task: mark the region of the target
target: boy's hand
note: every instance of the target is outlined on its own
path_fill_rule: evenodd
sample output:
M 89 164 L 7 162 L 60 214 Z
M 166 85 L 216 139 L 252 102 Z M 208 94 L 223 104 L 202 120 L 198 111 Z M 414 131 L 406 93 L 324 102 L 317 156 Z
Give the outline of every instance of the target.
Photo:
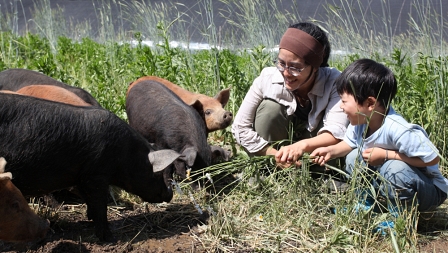
M 320 165 L 320 166 L 324 166 L 325 162 L 331 159 L 331 149 L 327 147 L 322 147 L 314 150 L 310 155 L 310 157 L 314 157 L 313 162 Z
M 386 156 L 386 150 L 382 148 L 376 147 L 372 148 L 369 148 L 363 151 L 362 156 L 363 156 L 363 160 L 367 162 L 371 165 L 376 166 L 381 165 L 384 163 Z

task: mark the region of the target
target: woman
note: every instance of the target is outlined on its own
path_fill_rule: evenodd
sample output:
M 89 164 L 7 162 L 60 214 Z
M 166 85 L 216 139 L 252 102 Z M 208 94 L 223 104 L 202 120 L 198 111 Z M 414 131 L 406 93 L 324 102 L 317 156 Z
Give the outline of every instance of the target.
M 283 167 L 288 167 L 295 163 L 305 153 L 310 153 L 316 148 L 335 144 L 343 139 L 348 123 L 346 116 L 339 107 L 340 99 L 334 84 L 335 79 L 340 75 L 340 70 L 328 67 L 328 59 L 331 51 L 327 36 L 318 26 L 307 22 L 302 22 L 290 26 L 281 38 L 278 56 L 275 62 L 276 67 L 268 67 L 262 70 L 260 76 L 255 79 L 250 89 L 246 95 L 232 125 L 232 132 L 237 142 L 251 155 L 274 155 L 277 163 Z M 283 147 L 281 141 L 292 140 L 297 142 Z

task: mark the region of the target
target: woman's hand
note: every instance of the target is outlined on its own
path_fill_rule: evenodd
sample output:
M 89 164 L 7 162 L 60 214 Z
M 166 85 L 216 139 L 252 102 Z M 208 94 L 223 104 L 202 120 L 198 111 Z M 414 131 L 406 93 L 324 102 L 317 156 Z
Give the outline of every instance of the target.
M 304 148 L 301 147 L 301 142 L 298 142 L 291 145 L 281 147 L 276 153 L 275 156 L 276 161 L 279 166 L 285 167 L 289 167 L 294 164 L 297 166 L 301 166 L 301 161 L 299 161 L 300 157 L 302 156 L 304 152 Z
M 255 153 L 254 154 L 254 155 L 259 156 L 266 156 L 270 155 L 274 156 L 277 152 L 277 150 L 271 146 L 265 146 L 263 149 Z
M 292 166 L 299 167 L 301 166 L 301 161 L 299 160 L 300 161 L 296 161 L 295 163 L 293 162 L 279 163 L 275 164 L 278 165 L 276 166 L 282 169 L 284 169 L 288 168 Z
M 275 155 L 279 152 L 276 149 L 270 146 L 266 146 L 266 147 L 256 153 L 255 154 L 255 155 L 260 156 L 265 156 L 272 155 L 275 159 Z M 289 161 L 281 163 L 277 162 L 277 166 L 283 169 L 286 168 L 288 168 L 294 165 L 295 164 L 292 162 L 287 162 Z M 295 163 L 296 166 L 298 164 L 300 167 L 300 161 L 299 161 Z

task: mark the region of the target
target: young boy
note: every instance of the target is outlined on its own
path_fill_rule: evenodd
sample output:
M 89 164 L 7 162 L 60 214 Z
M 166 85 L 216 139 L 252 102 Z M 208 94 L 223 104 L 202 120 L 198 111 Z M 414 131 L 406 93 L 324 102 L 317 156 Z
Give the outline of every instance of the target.
M 346 170 L 349 175 L 367 165 L 370 169 L 379 173 L 380 177 L 372 177 L 372 184 L 381 196 L 387 198 L 389 203 L 396 207 L 398 203 L 394 200 L 399 200 L 401 205 L 418 204 L 418 211 L 430 211 L 442 204 L 447 197 L 448 181 L 441 173 L 438 166 L 439 160 L 438 151 L 428 138 L 426 131 L 420 126 L 409 123 L 392 109 L 391 102 L 397 91 L 397 85 L 396 80 L 391 70 L 381 64 L 369 59 L 360 59 L 349 65 L 336 80 L 337 91 L 341 97 L 341 109 L 346 113 L 350 123 L 343 141 L 331 146 L 318 148 L 312 152 L 310 156 L 316 156 L 313 162 L 323 165 L 331 159 L 346 156 Z

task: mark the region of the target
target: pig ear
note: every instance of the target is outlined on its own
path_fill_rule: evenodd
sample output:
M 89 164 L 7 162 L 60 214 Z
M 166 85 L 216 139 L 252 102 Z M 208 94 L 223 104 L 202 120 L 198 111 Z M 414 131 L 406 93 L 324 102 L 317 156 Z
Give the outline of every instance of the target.
M 229 88 L 222 90 L 216 95 L 215 96 L 214 98 L 220 102 L 223 108 L 226 105 L 229 99 L 230 95 L 230 86 Z
M 3 178 L 12 179 L 12 174 L 10 172 L 6 172 L 6 174 L 4 171 L 6 164 L 7 163 L 4 157 L 0 157 L 0 179 L 5 179 Z
M 11 180 L 12 178 L 12 174 L 10 172 L 6 172 L 4 173 L 0 173 L 0 179 L 9 179 Z
M 0 173 L 3 173 L 5 169 L 5 167 L 7 163 L 4 157 L 0 157 Z
M 199 100 L 195 100 L 194 102 L 189 105 L 192 106 L 202 117 L 204 114 L 203 104 L 199 101 Z
M 197 155 L 197 151 L 192 147 L 187 147 L 182 153 L 182 154 L 185 158 L 185 163 L 186 161 L 187 166 L 191 167 L 193 166 Z
M 179 153 L 173 150 L 160 150 L 156 151 L 151 151 L 148 155 L 149 160 L 153 167 L 153 172 L 158 172 L 163 170 L 171 164 L 178 158 L 181 157 Z
M 214 145 L 210 145 L 210 146 L 212 153 L 212 159 L 215 160 L 218 158 L 222 158 L 223 161 L 229 161 L 230 153 L 230 151 L 227 151 L 222 148 L 222 147 Z

